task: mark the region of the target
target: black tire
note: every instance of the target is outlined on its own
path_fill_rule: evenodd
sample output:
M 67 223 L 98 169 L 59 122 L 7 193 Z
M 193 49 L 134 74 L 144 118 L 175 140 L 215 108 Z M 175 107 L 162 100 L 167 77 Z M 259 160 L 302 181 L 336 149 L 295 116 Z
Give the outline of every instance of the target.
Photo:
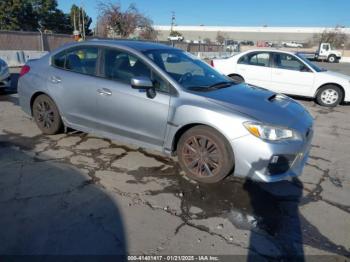
M 63 129 L 63 123 L 58 109 L 54 102 L 51 98 L 46 95 L 39 95 L 34 101 L 32 107 L 33 117 L 37 125 L 42 132 L 43 133 L 48 135 L 52 135 L 60 133 Z
M 230 75 L 230 78 L 237 84 L 239 84 L 245 82 L 244 78 L 238 75 Z
M 202 125 L 198 125 L 186 131 L 179 140 L 177 146 L 177 153 L 180 166 L 187 176 L 194 180 L 204 183 L 215 183 L 220 181 L 230 174 L 234 166 L 234 156 L 231 148 L 225 137 L 212 128 Z
M 338 105 L 342 100 L 344 95 L 342 89 L 337 86 L 329 84 L 330 85 L 326 85 L 319 89 L 316 96 L 316 100 L 319 105 L 327 107 L 334 107 Z
M 334 55 L 330 55 L 328 58 L 328 62 L 331 63 L 336 63 L 337 61 L 337 57 Z

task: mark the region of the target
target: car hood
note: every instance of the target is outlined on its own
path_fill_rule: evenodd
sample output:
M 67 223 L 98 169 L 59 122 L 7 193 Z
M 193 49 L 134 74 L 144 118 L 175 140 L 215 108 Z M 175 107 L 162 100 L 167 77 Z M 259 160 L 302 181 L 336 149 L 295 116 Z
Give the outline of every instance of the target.
M 319 74 L 326 76 L 332 77 L 343 80 L 350 80 L 350 76 L 340 73 L 332 71 L 321 71 L 323 72 L 319 72 Z
M 198 93 L 202 96 L 205 97 L 212 102 L 219 104 L 225 107 L 249 116 L 258 121 L 275 125 L 292 127 L 296 124 L 297 126 L 300 119 L 307 114 L 307 118 L 312 118 L 307 111 L 302 105 L 290 98 L 284 95 L 278 94 L 262 88 L 253 86 L 246 84 L 240 84 L 229 87 L 206 92 Z

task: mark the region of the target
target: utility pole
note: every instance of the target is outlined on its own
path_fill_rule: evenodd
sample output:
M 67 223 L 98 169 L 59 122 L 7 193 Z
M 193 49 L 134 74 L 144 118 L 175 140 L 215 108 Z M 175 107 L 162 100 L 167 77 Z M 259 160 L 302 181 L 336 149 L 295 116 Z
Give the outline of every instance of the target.
M 176 12 L 172 11 L 171 24 L 171 30 L 170 31 L 172 32 L 175 25 L 176 17 L 175 18 L 175 13 Z
M 78 14 L 78 21 L 79 29 L 78 29 L 80 33 L 82 32 L 81 23 L 81 9 L 79 6 L 78 11 L 79 9 Z
M 82 6 L 81 8 L 82 16 L 82 37 L 84 41 L 85 39 L 85 24 L 84 19 L 85 21 L 84 17 L 85 18 L 84 14 L 84 10 Z
M 75 9 L 73 9 L 73 21 L 74 27 L 74 31 L 76 31 L 76 18 Z

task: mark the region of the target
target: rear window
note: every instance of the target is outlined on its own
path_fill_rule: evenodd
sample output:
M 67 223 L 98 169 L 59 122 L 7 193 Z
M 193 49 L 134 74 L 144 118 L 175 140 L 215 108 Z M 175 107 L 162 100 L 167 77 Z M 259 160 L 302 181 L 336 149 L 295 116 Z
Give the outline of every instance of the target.
M 58 54 L 53 57 L 52 64 L 56 67 L 68 70 L 74 72 L 90 75 L 96 75 L 96 69 L 98 57 L 98 49 L 95 47 L 80 47 L 69 50 L 66 50 Z

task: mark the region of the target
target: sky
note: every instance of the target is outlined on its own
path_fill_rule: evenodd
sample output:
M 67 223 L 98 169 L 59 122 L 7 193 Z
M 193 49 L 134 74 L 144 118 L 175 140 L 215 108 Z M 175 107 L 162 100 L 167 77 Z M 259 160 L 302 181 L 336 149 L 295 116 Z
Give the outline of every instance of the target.
M 176 16 L 176 24 L 181 25 L 197 25 L 240 26 L 279 26 L 332 27 L 338 25 L 343 25 L 350 28 L 350 0 L 242 0 L 237 1 L 235 0 L 110 0 L 115 3 L 120 3 L 124 10 L 133 2 L 141 12 L 152 19 L 155 25 L 170 25 L 171 17 L 171 12 L 174 11 Z M 72 4 L 80 5 L 84 7 L 87 13 L 93 20 L 93 26 L 98 16 L 98 4 L 99 0 L 57 0 L 60 9 L 68 13 Z

